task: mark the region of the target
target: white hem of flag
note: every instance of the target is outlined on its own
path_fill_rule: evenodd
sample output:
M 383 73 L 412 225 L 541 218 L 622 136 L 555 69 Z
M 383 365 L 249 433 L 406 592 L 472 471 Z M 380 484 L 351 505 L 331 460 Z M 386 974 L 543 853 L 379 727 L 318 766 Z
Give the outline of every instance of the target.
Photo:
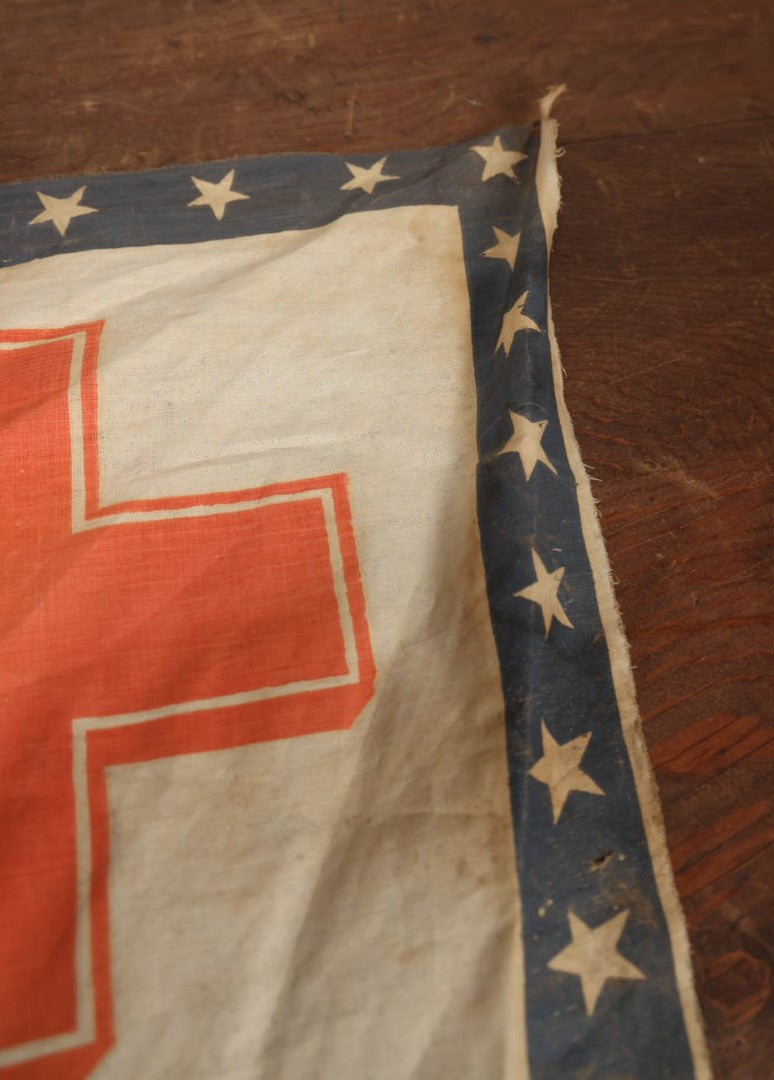
M 612 676 L 624 737 L 631 763 L 656 883 L 666 920 L 672 948 L 676 982 L 694 1067 L 696 1080 L 711 1080 L 712 1074 L 701 1014 L 695 990 L 689 939 L 668 851 L 657 786 L 643 734 L 627 640 L 614 592 L 611 569 L 604 543 L 598 513 L 564 396 L 563 370 L 548 297 L 548 329 L 557 408 L 568 460 L 576 482 L 582 532 L 591 567 L 600 614 L 610 659 Z M 562 85 L 552 89 L 540 102 L 541 135 L 536 178 L 538 200 L 545 233 L 549 261 L 560 202 L 560 182 L 556 161 L 557 122 L 550 115 L 554 101 L 566 88 Z

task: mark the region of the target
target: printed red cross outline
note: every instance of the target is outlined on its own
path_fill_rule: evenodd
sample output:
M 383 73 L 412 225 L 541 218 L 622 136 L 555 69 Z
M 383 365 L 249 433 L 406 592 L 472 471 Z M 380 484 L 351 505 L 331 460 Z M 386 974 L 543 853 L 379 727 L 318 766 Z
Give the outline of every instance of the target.
M 0 504 L 0 878 L 0 1075 L 5 1078 L 82 1080 L 113 1043 L 108 901 L 109 834 L 105 767 L 350 727 L 373 693 L 374 671 L 344 474 L 230 492 L 100 505 L 96 394 L 100 322 L 62 328 L 0 332 L 0 442 L 5 486 Z

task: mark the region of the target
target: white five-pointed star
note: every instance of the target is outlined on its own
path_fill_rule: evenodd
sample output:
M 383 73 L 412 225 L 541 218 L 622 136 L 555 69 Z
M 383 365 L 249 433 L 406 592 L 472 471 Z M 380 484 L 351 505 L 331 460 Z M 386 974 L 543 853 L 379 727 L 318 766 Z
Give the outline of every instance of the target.
M 351 179 L 341 185 L 341 190 L 350 190 L 361 189 L 367 193 L 372 194 L 376 184 L 387 181 L 401 179 L 397 176 L 385 174 L 382 171 L 387 160 L 386 156 L 374 163 L 370 168 L 365 168 L 346 162 L 346 166 L 352 175 Z
M 217 184 L 191 176 L 192 181 L 199 191 L 200 195 L 187 204 L 190 206 L 208 206 L 218 221 L 222 220 L 227 205 L 233 201 L 248 199 L 248 195 L 232 190 L 232 185 L 234 180 L 235 170 L 231 169 Z
M 490 146 L 476 146 L 472 149 L 483 158 L 485 163 L 482 175 L 482 181 L 486 181 L 500 174 L 504 175 L 513 179 L 517 179 L 513 170 L 513 166 L 526 159 L 527 155 L 517 151 L 506 150 L 502 145 L 500 137 L 498 134 Z
M 563 567 L 550 572 L 545 567 L 535 549 L 532 548 L 532 559 L 536 577 L 535 582 L 512 595 L 516 597 L 521 597 L 540 605 L 547 639 L 553 618 L 570 629 L 573 625 L 565 613 L 557 595 L 560 584 L 565 571 Z
M 530 770 L 530 775 L 548 787 L 552 806 L 553 824 L 557 823 L 570 792 L 577 791 L 598 795 L 605 795 L 603 791 L 579 766 L 591 737 L 590 731 L 563 744 L 558 743 L 551 735 L 544 722 L 541 722 L 542 745 L 543 755 Z
M 548 458 L 542 446 L 541 440 L 548 423 L 546 420 L 532 421 L 521 415 L 509 410 L 510 416 L 513 426 L 513 433 L 504 445 L 495 456 L 513 453 L 519 454 L 524 469 L 526 481 L 529 481 L 537 463 L 541 462 L 553 473 L 557 476 L 557 470 Z
M 86 189 L 84 185 L 68 197 L 62 198 L 47 195 L 39 191 L 36 193 L 44 209 L 28 223 L 33 224 L 38 224 L 51 221 L 61 236 L 64 236 L 72 218 L 79 216 L 98 212 L 96 208 L 79 205 Z
M 484 255 L 490 258 L 496 258 L 505 260 L 513 271 L 517 255 L 520 241 L 520 231 L 512 236 L 497 227 L 493 227 L 493 231 L 496 237 L 497 243 L 483 252 Z
M 599 926 L 592 929 L 570 910 L 567 915 L 573 941 L 549 961 L 548 966 L 552 970 L 579 976 L 587 1014 L 592 1016 L 597 1001 L 607 979 L 645 979 L 644 973 L 619 953 L 616 947 L 624 928 L 629 912 L 623 911 Z
M 504 315 L 500 334 L 496 345 L 495 352 L 502 345 L 506 355 L 510 352 L 516 332 L 527 329 L 540 332 L 540 328 L 530 317 L 523 314 L 523 309 L 529 294 L 525 291 Z

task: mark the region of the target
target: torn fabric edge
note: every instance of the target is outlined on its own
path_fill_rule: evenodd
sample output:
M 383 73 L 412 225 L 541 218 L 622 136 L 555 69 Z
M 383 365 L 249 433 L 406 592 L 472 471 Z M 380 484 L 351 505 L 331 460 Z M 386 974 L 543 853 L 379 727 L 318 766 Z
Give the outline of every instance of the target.
M 576 481 L 578 505 L 582 529 L 591 565 L 597 600 L 607 642 L 613 680 L 621 724 L 631 763 L 656 883 L 666 919 L 672 948 L 677 986 L 697 1080 L 710 1080 L 712 1073 L 701 1013 L 695 988 L 689 938 L 668 849 L 657 784 L 644 738 L 627 638 L 614 591 L 612 572 L 604 541 L 598 512 L 564 395 L 564 372 L 553 320 L 549 289 L 547 317 L 555 395 L 567 456 Z M 552 107 L 566 87 L 562 85 L 554 88 L 540 101 L 541 135 L 536 174 L 537 197 L 545 231 L 548 265 L 561 201 L 557 143 L 558 123 L 551 115 Z

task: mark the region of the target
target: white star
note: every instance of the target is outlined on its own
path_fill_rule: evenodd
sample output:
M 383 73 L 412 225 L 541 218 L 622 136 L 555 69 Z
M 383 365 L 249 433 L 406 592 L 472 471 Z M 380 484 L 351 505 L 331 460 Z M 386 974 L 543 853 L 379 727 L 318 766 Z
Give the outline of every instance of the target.
M 604 796 L 604 792 L 579 766 L 591 737 L 590 732 L 575 738 L 563 744 L 559 744 L 551 735 L 544 722 L 541 722 L 542 747 L 543 755 L 532 767 L 529 774 L 549 788 L 553 819 L 553 824 L 557 823 L 570 792 L 577 791 Z
M 592 929 L 570 910 L 567 915 L 573 941 L 550 960 L 547 966 L 552 970 L 579 976 L 587 1014 L 591 1016 L 606 980 L 612 978 L 641 980 L 646 978 L 642 972 L 618 952 L 616 948 L 630 912 L 623 911 L 598 927 Z
M 537 463 L 541 462 L 552 472 L 557 476 L 557 470 L 548 458 L 541 444 L 542 437 L 548 422 L 546 420 L 532 421 L 521 415 L 509 410 L 510 417 L 513 425 L 513 433 L 504 445 L 495 456 L 511 453 L 519 453 L 524 470 L 526 479 L 529 481 Z
M 527 329 L 540 332 L 540 328 L 530 317 L 523 314 L 523 309 L 529 294 L 524 292 L 504 316 L 500 334 L 496 345 L 495 352 L 502 345 L 506 355 L 510 352 L 516 332 Z
M 186 205 L 190 206 L 208 206 L 218 221 L 222 220 L 227 205 L 233 201 L 248 199 L 248 195 L 231 190 L 235 174 L 235 170 L 231 169 L 217 184 L 191 176 L 192 181 L 201 194 Z
M 513 270 L 518 252 L 520 239 L 520 231 L 513 236 L 496 227 L 492 227 L 496 238 L 497 243 L 483 252 L 483 255 L 490 258 L 496 258 L 505 260 L 508 264 L 511 270 Z
M 486 181 L 498 175 L 502 174 L 515 180 L 517 179 L 513 171 L 513 166 L 526 159 L 527 155 L 523 153 L 504 149 L 498 134 L 490 146 L 476 146 L 471 148 L 483 158 L 485 163 L 482 175 L 482 181 Z
M 513 595 L 529 600 L 539 605 L 541 609 L 547 639 L 553 618 L 568 628 L 574 627 L 563 609 L 557 595 L 560 584 L 566 568 L 559 568 L 549 573 L 533 547 L 532 552 L 533 565 L 536 575 L 536 581 Z
M 387 158 L 383 157 L 369 168 L 365 168 L 345 162 L 346 166 L 352 175 L 351 179 L 341 185 L 341 190 L 350 190 L 361 189 L 367 193 L 372 194 L 376 184 L 386 181 L 401 179 L 397 176 L 382 173 Z
M 98 212 L 96 208 L 79 205 L 86 189 L 84 185 L 68 197 L 62 198 L 47 195 L 39 191 L 35 192 L 44 208 L 29 224 L 38 224 L 50 221 L 54 224 L 60 235 L 64 236 L 72 218 L 83 215 Z

